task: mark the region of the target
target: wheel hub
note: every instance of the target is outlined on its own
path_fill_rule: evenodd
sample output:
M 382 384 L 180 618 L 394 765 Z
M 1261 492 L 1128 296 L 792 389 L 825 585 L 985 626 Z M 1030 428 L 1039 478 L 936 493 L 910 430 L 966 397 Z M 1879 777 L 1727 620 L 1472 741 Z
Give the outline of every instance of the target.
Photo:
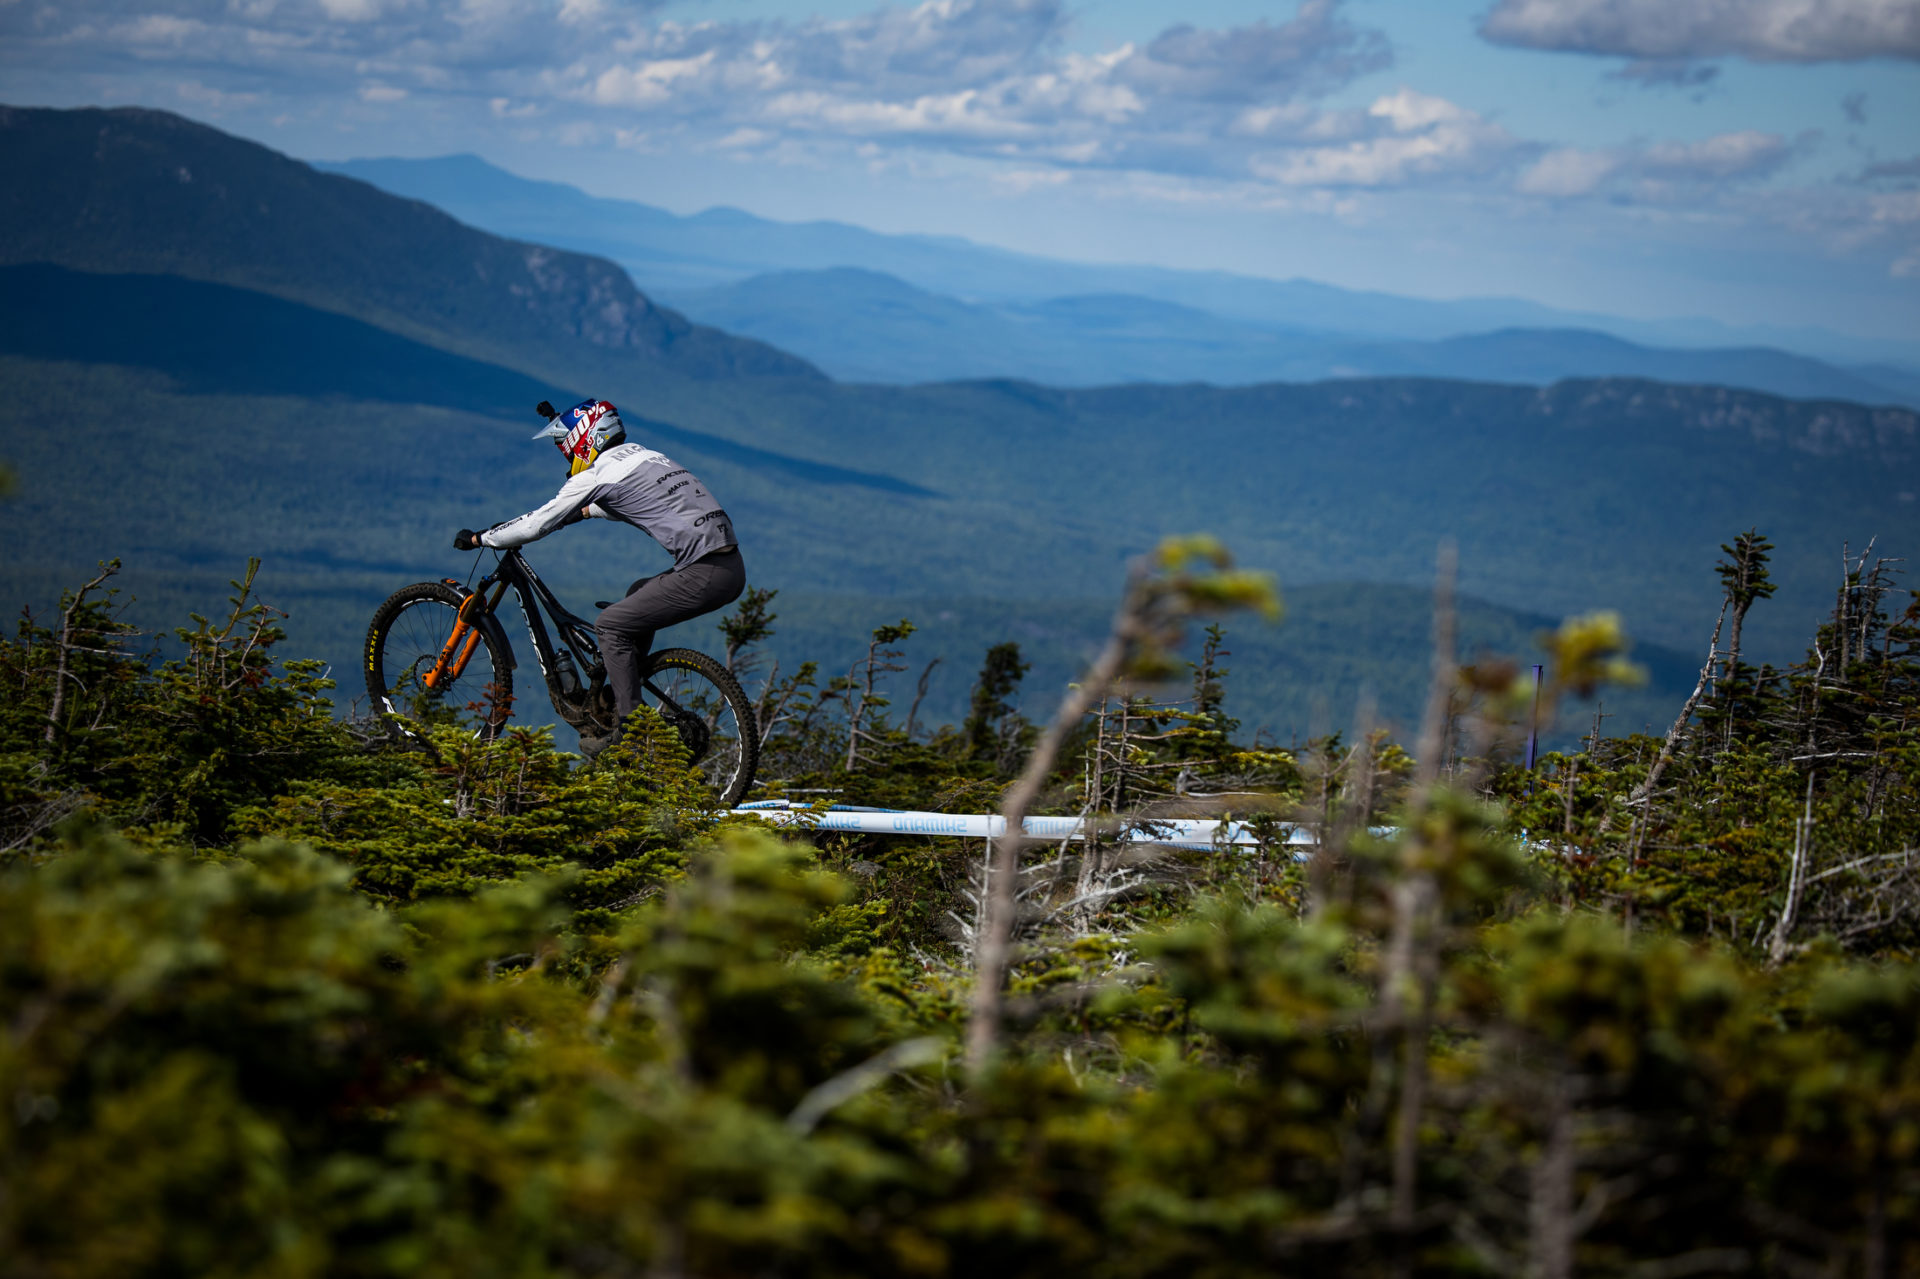
M 677 733 L 688 751 L 690 764 L 696 764 L 704 758 L 711 744 L 711 732 L 701 717 L 685 710 L 667 706 L 662 708 L 662 715 Z

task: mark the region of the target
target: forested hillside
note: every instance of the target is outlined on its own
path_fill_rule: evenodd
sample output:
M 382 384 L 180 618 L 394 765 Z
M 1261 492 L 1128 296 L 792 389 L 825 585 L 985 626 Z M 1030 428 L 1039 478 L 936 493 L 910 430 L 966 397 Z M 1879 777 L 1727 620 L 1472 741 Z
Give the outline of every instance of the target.
M 1435 382 L 1261 389 L 1059 392 L 1006 384 L 886 391 L 825 385 L 816 393 L 703 383 L 682 391 L 651 377 L 616 395 L 637 432 L 710 478 L 744 532 L 754 581 L 783 591 L 796 614 L 818 613 L 820 648 L 845 652 L 863 628 L 909 614 L 925 627 L 920 658 L 942 657 L 935 702 L 953 714 L 966 695 L 960 672 L 986 645 L 1033 629 L 1041 689 L 1057 688 L 1094 640 L 1120 562 L 1180 519 L 1212 527 L 1279 572 L 1295 608 L 1289 626 L 1234 637 L 1259 658 L 1241 687 L 1249 720 L 1280 732 L 1343 716 L 1365 682 L 1400 723 L 1417 713 L 1411 683 L 1388 673 L 1417 658 L 1417 589 L 1443 532 L 1461 543 L 1466 587 L 1509 617 L 1486 635 L 1512 647 L 1551 612 L 1605 604 L 1623 609 L 1660 677 L 1653 701 L 1615 706 L 1636 726 L 1666 716 L 1686 690 L 1665 651 L 1691 643 L 1711 604 L 1699 572 L 1728 526 L 1767 521 L 1798 539 L 1782 556 L 1780 605 L 1751 641 L 1773 656 L 1828 590 L 1841 537 L 1899 549 L 1915 508 L 1902 498 L 1910 415 L 1643 384 L 1567 386 L 1548 394 Z M 374 605 L 398 584 L 463 568 L 444 544 L 452 528 L 484 525 L 544 500 L 558 480 L 516 405 L 567 389 L 259 294 L 161 277 L 64 276 L 50 267 L 8 268 L 6 322 L 5 452 L 24 478 L 13 532 L 21 553 L 0 570 L 15 598 L 45 602 L 99 558 L 122 554 L 149 626 L 204 604 L 247 553 L 264 554 L 268 596 L 288 608 L 306 651 L 345 664 Z M 534 550 L 543 572 L 580 605 L 650 569 L 649 551 L 613 529 L 578 528 Z M 80 471 L 60 430 L 80 403 L 113 437 Z M 943 614 L 975 620 L 943 634 Z
M 802 362 L 751 341 L 731 338 L 654 306 L 620 269 L 607 261 L 479 233 L 430 206 L 393 197 L 171 114 L 138 109 L 58 111 L 0 107 L 0 161 L 12 179 L 0 197 L 0 263 L 47 262 L 79 270 L 174 275 L 261 290 L 516 367 L 538 366 L 580 346 L 685 377 L 818 376 Z

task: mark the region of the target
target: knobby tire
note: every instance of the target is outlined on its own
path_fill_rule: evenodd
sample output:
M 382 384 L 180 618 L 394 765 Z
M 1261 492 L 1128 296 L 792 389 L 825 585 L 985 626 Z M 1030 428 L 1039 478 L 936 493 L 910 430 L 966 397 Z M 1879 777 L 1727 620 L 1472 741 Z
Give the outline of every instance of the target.
M 481 641 L 458 680 L 439 693 L 414 685 L 418 691 L 409 693 L 407 685 L 431 668 L 455 621 L 463 597 L 458 591 L 442 582 L 423 582 L 399 589 L 378 607 L 369 628 L 363 662 L 372 712 L 385 715 L 394 734 L 402 741 L 418 741 L 419 736 L 411 726 L 421 714 L 473 721 L 473 735 L 486 742 L 498 737 L 512 711 L 512 660 L 491 629 L 480 627 Z M 469 703 L 479 703 L 482 713 L 469 713 Z
M 704 653 L 686 648 L 669 648 L 649 654 L 642 699 L 665 713 L 654 693 L 676 680 L 698 698 L 718 697 L 718 703 L 709 700 L 697 707 L 709 736 L 706 753 L 692 762 L 703 771 L 723 806 L 731 809 L 742 801 L 755 779 L 760 746 L 756 711 L 741 686 L 725 665 Z M 690 749 L 698 753 L 700 729 L 692 724 L 674 726 Z M 710 694 L 685 678 L 689 676 L 712 687 Z M 725 721 L 729 713 L 733 722 L 730 734 Z M 714 771 L 725 771 L 728 776 L 713 776 Z

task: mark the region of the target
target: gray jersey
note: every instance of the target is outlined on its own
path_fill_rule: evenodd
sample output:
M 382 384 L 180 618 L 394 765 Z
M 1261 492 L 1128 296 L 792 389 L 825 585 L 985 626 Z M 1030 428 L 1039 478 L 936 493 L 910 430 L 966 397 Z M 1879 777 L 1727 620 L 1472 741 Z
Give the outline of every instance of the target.
M 580 518 L 583 507 L 590 517 L 617 519 L 640 527 L 672 555 L 677 570 L 711 553 L 737 545 L 729 517 L 693 474 L 659 453 L 636 443 L 624 443 L 601 453 L 592 466 L 569 479 L 554 499 L 536 510 L 490 528 L 477 536 L 482 545 L 502 549 L 526 545 Z

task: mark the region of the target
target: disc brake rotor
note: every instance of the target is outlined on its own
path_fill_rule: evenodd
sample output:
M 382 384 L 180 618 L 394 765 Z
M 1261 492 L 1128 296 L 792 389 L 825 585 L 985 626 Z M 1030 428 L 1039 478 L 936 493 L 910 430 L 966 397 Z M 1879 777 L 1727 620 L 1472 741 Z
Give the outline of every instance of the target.
M 695 764 L 705 757 L 711 742 L 711 731 L 701 717 L 685 710 L 663 704 L 661 714 L 676 731 L 689 753 L 689 764 Z

